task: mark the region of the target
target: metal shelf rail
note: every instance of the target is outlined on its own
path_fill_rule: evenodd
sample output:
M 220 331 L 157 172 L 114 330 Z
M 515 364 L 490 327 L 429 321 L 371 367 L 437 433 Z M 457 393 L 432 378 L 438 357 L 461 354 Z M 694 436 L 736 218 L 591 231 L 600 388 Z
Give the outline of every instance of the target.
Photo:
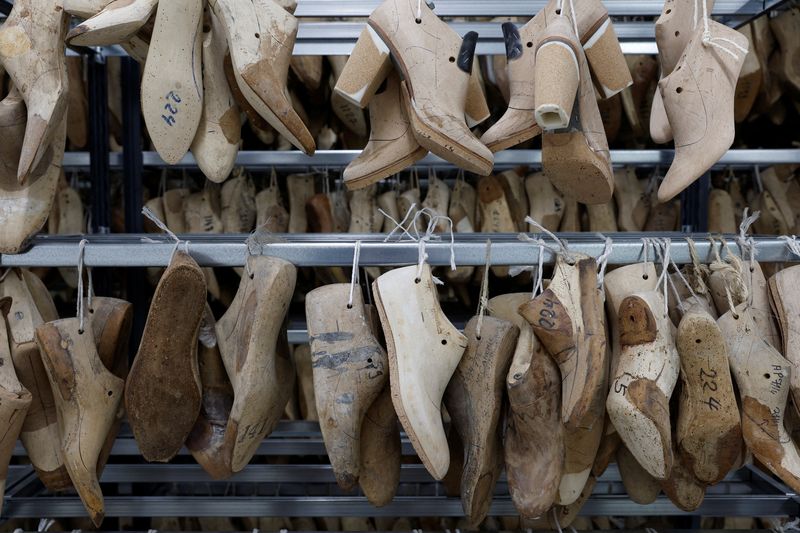
M 79 241 L 84 237 L 88 239 L 85 251 L 85 266 L 90 267 L 162 267 L 168 265 L 175 243 L 162 235 L 151 234 L 125 235 L 54 236 L 41 235 L 34 238 L 32 247 L 19 255 L 1 255 L 0 267 L 68 267 L 77 265 Z M 352 266 L 355 241 L 362 241 L 359 266 L 395 266 L 417 264 L 419 246 L 413 241 L 383 242 L 385 235 L 323 234 L 277 234 L 270 236 L 272 241 L 262 246 L 260 253 L 285 259 L 299 267 L 316 266 Z M 454 246 L 456 264 L 463 266 L 484 266 L 487 238 L 492 240 L 492 265 L 537 265 L 539 249 L 537 245 L 520 242 L 517 234 L 457 234 Z M 230 235 L 197 234 L 180 236 L 191 242 L 188 249 L 199 265 L 207 267 L 240 267 L 244 265 L 248 252 L 247 235 Z M 637 263 L 644 259 L 642 237 L 653 238 L 653 233 L 608 233 L 614 244 L 608 263 L 614 265 Z M 678 265 L 691 262 L 686 236 L 694 238 L 701 258 L 710 257 L 711 245 L 708 236 L 703 234 L 663 233 L 658 236 L 671 239 L 671 257 Z M 760 237 L 755 239 L 758 259 L 764 262 L 795 262 L 800 260 L 789 251 L 786 242 L 775 237 Z M 597 233 L 558 234 L 567 241 L 570 251 L 597 257 L 604 251 L 604 241 Z M 426 250 L 432 266 L 449 265 L 451 245 L 448 238 L 427 243 Z M 733 253 L 739 253 L 734 236 L 727 236 L 726 242 Z M 556 256 L 545 248 L 545 263 L 552 263 Z M 655 256 L 650 244 L 647 254 L 651 261 Z M 162 242 L 143 242 L 144 239 L 156 239 Z
M 360 150 L 320 150 L 310 157 L 298 151 L 240 151 L 235 164 L 254 170 L 276 168 L 290 169 L 325 168 L 341 168 L 347 165 L 360 154 Z M 745 168 L 781 164 L 800 164 L 800 148 L 784 149 L 732 149 L 727 152 L 713 168 L 719 169 L 729 167 Z M 674 158 L 674 150 L 669 149 L 611 150 L 611 161 L 618 166 L 660 167 L 667 168 Z M 541 167 L 541 150 L 518 149 L 495 153 L 495 169 L 509 168 L 524 165 Z M 156 152 L 146 151 L 141 153 L 144 167 L 158 168 L 197 169 L 197 164 L 191 152 L 175 165 L 167 165 Z M 85 170 L 90 167 L 90 152 L 66 152 L 63 161 L 64 170 Z M 451 164 L 434 155 L 430 154 L 413 166 L 417 168 L 453 168 Z M 108 155 L 110 169 L 121 170 L 125 168 L 124 152 L 113 152 Z
M 433 480 L 421 464 L 403 464 L 396 499 L 387 507 L 375 508 L 358 492 L 348 493 L 339 490 L 329 464 L 265 464 L 257 460 L 229 480 L 214 482 L 197 464 L 150 465 L 113 462 L 106 467 L 100 480 L 105 486 L 117 485 L 117 490 L 105 496 L 106 516 L 229 516 L 301 516 L 306 517 L 351 516 L 391 517 L 429 515 L 459 517 L 463 514 L 459 498 L 446 497 L 443 486 Z M 793 516 L 800 513 L 800 500 L 790 489 L 758 469 L 749 466 L 731 474 L 720 484 L 709 489 L 701 507 L 693 513 L 680 512 L 663 494 L 654 503 L 645 506 L 634 503 L 627 496 L 616 465 L 611 465 L 599 479 L 592 495 L 580 513 L 585 516 L 658 516 L 673 515 L 738 516 Z M 14 466 L 10 469 L 4 513 L 6 518 L 73 517 L 84 516 L 85 510 L 76 494 L 47 495 L 30 466 Z M 324 456 L 326 451 L 316 422 L 283 421 L 271 436 L 262 443 L 257 455 L 290 455 L 298 457 Z M 498 482 L 490 516 L 512 516 L 517 514 L 509 498 L 506 479 L 503 474 Z M 111 454 L 117 459 L 124 455 L 138 455 L 138 448 L 126 428 Z M 152 486 L 167 481 L 171 485 L 156 496 L 149 492 Z M 403 435 L 403 453 L 410 456 L 414 453 L 407 438 Z M 180 460 L 189 454 L 183 449 Z M 15 454 L 24 453 L 19 446 Z

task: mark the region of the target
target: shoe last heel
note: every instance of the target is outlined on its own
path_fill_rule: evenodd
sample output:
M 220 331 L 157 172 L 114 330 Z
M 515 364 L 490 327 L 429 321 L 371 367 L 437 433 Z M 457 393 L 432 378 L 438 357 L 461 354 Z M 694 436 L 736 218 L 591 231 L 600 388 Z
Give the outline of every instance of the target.
M 586 38 L 583 46 L 588 61 L 593 74 L 602 91 L 605 98 L 610 98 L 633 84 L 633 81 L 613 25 L 610 19 L 606 18 L 595 32 Z
M 575 49 L 578 45 L 576 37 L 567 18 L 559 17 L 549 25 L 546 33 L 536 50 L 536 55 L 534 79 L 535 115 L 536 122 L 544 130 L 562 129 L 568 127 L 580 82 L 580 71 Z
M 371 99 L 385 79 L 392 67 L 389 48 L 372 28 L 367 25 L 363 30 L 347 63 L 334 89 L 340 96 L 362 108 L 366 108 Z

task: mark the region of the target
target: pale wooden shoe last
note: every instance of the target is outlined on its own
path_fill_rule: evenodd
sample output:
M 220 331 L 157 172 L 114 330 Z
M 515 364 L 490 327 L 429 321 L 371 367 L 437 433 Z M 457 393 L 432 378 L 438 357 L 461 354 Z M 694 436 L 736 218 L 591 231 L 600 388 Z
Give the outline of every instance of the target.
M 33 169 L 24 185 L 20 187 L 17 177 L 17 164 L 20 160 L 23 135 L 26 123 L 25 104 L 16 89 L 12 89 L 8 96 L 0 102 L 0 134 L 6 140 L 0 148 L 0 235 L 0 253 L 18 253 L 27 243 L 29 239 L 43 227 L 50 213 L 57 192 L 66 137 L 66 117 L 60 121 L 54 138 L 38 165 Z
M 5 364 L 0 367 L 0 421 L 5 430 L 0 441 L 0 502 L 4 494 L 9 464 L 18 438 L 33 398 L 31 393 L 23 386 L 17 377 L 13 364 Z M 0 301 L 0 310 L 3 316 L 0 331 L 0 356 L 5 361 L 13 361 L 9 341 L 9 332 L 7 320 L 7 316 L 11 303 L 11 299 L 7 297 Z
M 239 89 L 246 100 L 267 122 L 299 149 L 310 155 L 315 152 L 315 141 L 294 108 L 287 89 L 287 80 L 291 57 L 299 24 L 295 17 L 271 0 L 257 0 L 253 2 L 241 2 L 234 0 L 211 0 L 208 5 L 225 27 L 235 79 Z
M 96 15 L 113 0 L 62 0 L 64 11 L 72 15 L 86 19 Z
M 554 232 L 558 231 L 562 219 L 564 214 L 564 203 L 562 197 L 553 187 L 549 179 L 541 171 L 528 176 L 525 181 L 525 187 L 529 202 L 529 216 L 548 230 Z
M 203 0 L 173 0 L 168 2 L 159 2 L 147 60 L 143 73 L 141 93 L 143 116 L 151 139 L 160 156 L 169 164 L 177 164 L 190 148 L 202 116 L 204 92 L 202 70 L 202 30 Z
M 8 17 L 0 30 L 0 61 L 23 97 L 27 108 L 27 122 L 18 163 L 16 177 L 20 183 L 24 183 L 38 167 L 53 143 L 59 139 L 63 145 L 60 129 L 67 113 L 68 91 L 68 79 L 64 41 L 68 18 L 60 5 L 49 0 L 22 0 L 15 3 Z
M 734 312 L 729 312 L 718 319 L 718 324 L 728 344 L 731 368 L 740 393 L 742 416 L 742 433 L 746 444 L 754 456 L 794 490 L 800 489 L 800 455 L 796 446 L 792 441 L 783 424 L 789 395 L 792 369 L 791 364 L 757 334 L 752 315 L 745 306 L 741 304 Z
M 19 269 L 12 269 L 7 272 L 0 283 L 1 296 L 12 298 L 11 308 L 8 314 L 9 338 L 12 358 L 19 381 L 32 394 L 32 401 L 20 433 L 20 439 L 39 477 L 50 491 L 61 491 L 71 487 L 71 482 L 60 452 L 59 433 L 55 403 L 39 349 L 35 342 L 35 328 L 46 322 L 59 319 L 54 304 L 43 283 L 32 273 Z
M 679 368 L 679 357 L 673 341 L 672 326 L 664 308 L 664 300 L 657 292 L 639 292 L 623 300 L 619 310 L 621 353 L 606 404 L 609 416 L 623 441 L 642 466 L 656 479 L 662 480 L 668 478 L 673 462 L 673 456 L 669 410 L 669 400 L 678 378 Z
M 354 290 L 352 304 L 348 303 L 350 284 L 332 284 L 315 289 L 306 295 L 306 313 L 312 352 L 312 364 L 316 404 L 324 440 L 338 484 L 345 490 L 351 490 L 358 482 L 360 461 L 360 433 L 366 413 L 386 385 L 388 378 L 388 356 L 373 334 L 367 319 L 361 290 Z
M 66 41 L 70 44 L 82 46 L 107 46 L 122 43 L 129 40 L 146 24 L 156 9 L 159 0 L 114 0 L 106 5 L 100 12 L 78 25 L 67 34 Z
M 698 481 L 711 485 L 720 482 L 735 465 L 741 452 L 742 438 L 739 410 L 737 405 L 730 373 L 726 341 L 714 319 L 704 311 L 694 308 L 684 314 L 677 331 L 676 344 L 680 357 L 682 382 L 676 436 L 678 450 L 683 456 L 684 463 Z
M 442 421 L 440 406 L 445 389 L 467 346 L 467 340 L 449 321 L 440 308 L 429 265 L 424 264 L 421 276 L 417 279 L 417 267 L 413 266 L 395 269 L 379 277 L 373 284 L 376 301 L 385 335 L 389 359 L 392 399 L 399 418 L 414 447 L 428 470 L 435 479 L 442 479 L 447 472 L 449 464 L 449 451 Z
M 638 462 L 626 446 L 622 445 L 618 449 L 616 453 L 616 462 L 618 466 L 622 482 L 630 499 L 634 502 L 644 506 L 653 503 L 661 491 L 661 483 L 650 475 Z
M 240 472 L 249 462 L 266 434 L 272 433 L 279 420 L 291 395 L 294 371 L 288 352 L 284 352 L 282 339 L 284 319 L 295 287 L 296 269 L 291 263 L 269 256 L 250 256 L 237 293 L 227 312 L 217 322 L 216 331 L 220 352 L 234 391 L 234 399 L 226 432 L 226 445 L 230 446 L 232 472 Z
M 107 436 L 116 420 L 125 382 L 107 370 L 98 356 L 93 332 L 90 326 L 81 332 L 79 318 L 70 318 L 40 325 L 36 329 L 36 341 L 41 351 L 44 364 L 55 397 L 62 454 L 68 472 L 94 524 L 99 527 L 104 517 L 104 503 L 97 472 L 97 463 Z
M 241 139 L 241 117 L 239 108 L 231 92 L 224 70 L 224 57 L 226 46 L 224 29 L 212 12 L 210 31 L 204 35 L 202 47 L 203 67 L 203 108 L 199 124 L 191 146 L 191 150 L 201 171 L 210 180 L 217 183 L 222 183 L 228 178 L 234 167 Z
M 780 348 L 783 354 L 792 366 L 792 374 L 790 380 L 790 394 L 795 405 L 800 407 L 800 365 L 800 333 L 794 320 L 800 311 L 799 303 L 794 295 L 800 281 L 800 268 L 794 266 L 778 272 L 770 278 L 769 283 L 771 302 L 777 316 L 781 331 L 782 344 L 774 347 Z

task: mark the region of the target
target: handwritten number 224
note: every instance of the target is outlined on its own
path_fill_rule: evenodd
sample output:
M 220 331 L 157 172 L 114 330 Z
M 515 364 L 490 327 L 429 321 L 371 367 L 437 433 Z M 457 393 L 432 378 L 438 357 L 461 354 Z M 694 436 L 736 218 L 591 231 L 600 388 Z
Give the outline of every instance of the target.
M 164 109 L 170 113 L 169 115 L 163 114 L 162 118 L 169 126 L 173 126 L 176 122 L 174 115 L 178 114 L 178 108 L 173 105 L 173 103 L 177 104 L 182 101 L 180 97 L 173 91 L 169 91 L 165 97 L 168 102 L 164 105 Z

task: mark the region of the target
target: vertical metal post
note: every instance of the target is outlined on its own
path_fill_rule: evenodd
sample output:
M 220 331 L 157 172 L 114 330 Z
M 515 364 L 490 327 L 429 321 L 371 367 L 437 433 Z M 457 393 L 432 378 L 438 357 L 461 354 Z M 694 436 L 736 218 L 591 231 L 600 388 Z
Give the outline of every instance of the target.
M 142 207 L 143 197 L 142 177 L 143 167 L 140 101 L 140 65 L 131 57 L 121 57 L 121 73 L 123 124 L 123 145 L 125 228 L 127 233 L 143 233 Z M 131 358 L 135 353 L 146 321 L 147 301 L 144 295 L 146 283 L 144 269 L 138 268 L 131 268 L 126 270 L 127 299 L 133 304 L 134 315 L 131 339 Z
M 681 223 L 682 231 L 686 233 L 704 233 L 708 231 L 708 202 L 711 185 L 710 174 L 708 171 L 681 194 Z
M 110 233 L 110 221 L 111 217 L 110 206 L 109 155 L 110 150 L 109 139 L 107 67 L 105 58 L 102 53 L 96 52 L 88 56 L 89 108 L 90 137 L 89 141 L 92 212 L 92 232 L 98 234 L 105 234 Z M 99 294 L 107 294 L 110 286 L 108 272 L 96 271 L 94 275 L 94 283 L 96 290 Z

